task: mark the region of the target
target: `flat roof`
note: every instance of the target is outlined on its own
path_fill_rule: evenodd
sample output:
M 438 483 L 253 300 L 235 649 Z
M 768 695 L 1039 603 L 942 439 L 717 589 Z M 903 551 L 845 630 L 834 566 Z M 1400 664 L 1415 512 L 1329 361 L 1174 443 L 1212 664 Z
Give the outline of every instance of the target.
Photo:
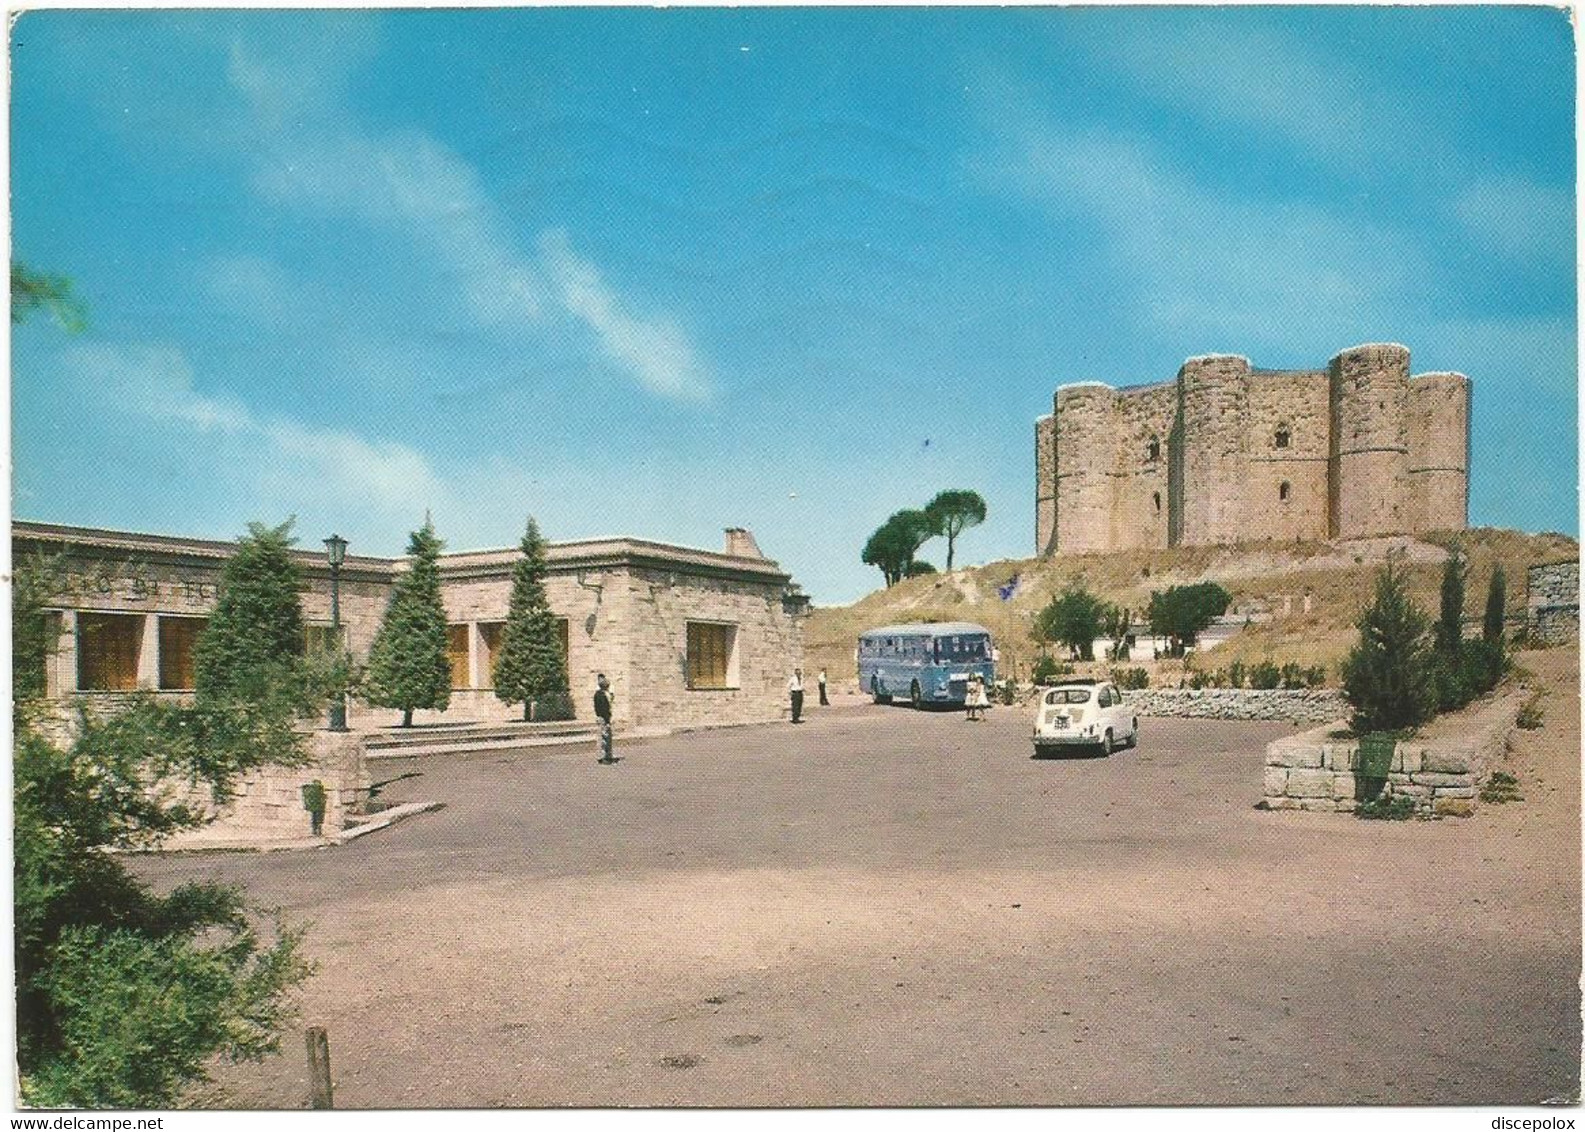
M 552 572 L 624 565 L 717 576 L 728 575 L 766 582 L 788 583 L 790 576 L 772 559 L 728 554 L 627 537 L 547 543 L 546 562 Z M 217 567 L 235 551 L 236 542 L 14 520 L 11 525 L 12 544 L 28 542 L 78 548 L 105 556 L 122 555 L 207 562 Z M 443 578 L 498 577 L 522 556 L 517 547 L 442 554 L 438 561 Z M 389 576 L 404 568 L 407 559 L 349 554 L 342 569 L 347 574 Z M 324 551 L 294 548 L 291 556 L 301 567 L 316 572 L 329 572 Z
M 974 633 L 989 634 L 989 630 L 981 625 L 965 622 L 915 622 L 878 627 L 861 631 L 861 635 L 866 636 L 882 634 L 899 635 L 908 635 L 928 632 L 936 634 L 959 635 Z

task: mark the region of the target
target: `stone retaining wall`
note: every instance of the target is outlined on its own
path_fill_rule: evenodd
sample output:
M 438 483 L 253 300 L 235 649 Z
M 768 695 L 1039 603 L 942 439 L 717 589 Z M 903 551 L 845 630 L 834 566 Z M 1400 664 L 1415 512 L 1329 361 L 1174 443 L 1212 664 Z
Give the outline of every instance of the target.
M 1440 815 L 1467 816 L 1475 809 L 1479 789 L 1494 763 L 1499 759 L 1527 693 L 1520 691 L 1505 695 L 1469 714 L 1466 728 L 1456 735 L 1426 740 L 1410 739 L 1396 744 L 1382 797 L 1413 796 L 1419 811 Z M 1328 738 L 1343 725 L 1337 722 L 1273 741 L 1266 748 L 1262 808 L 1353 812 L 1358 806 L 1363 781 L 1357 776 L 1359 740 Z
M 316 731 L 307 738 L 312 761 L 300 767 L 267 767 L 251 773 L 238 783 L 236 796 L 208 825 L 171 837 L 162 847 L 175 850 L 244 845 L 266 846 L 276 842 L 302 841 L 311 838 L 311 822 L 302 797 L 302 787 L 318 779 L 326 788 L 326 810 L 322 829 L 325 834 L 342 831 L 348 824 L 348 817 L 371 782 L 363 752 L 361 734 Z
M 1527 576 L 1527 630 L 1532 640 L 1543 645 L 1560 645 L 1579 640 L 1579 562 L 1573 561 L 1528 567 Z
M 1315 723 L 1339 720 L 1349 713 L 1341 691 L 1333 689 L 1263 690 L 1214 688 L 1196 689 L 1162 688 L 1124 691 L 1124 701 L 1142 716 L 1244 720 L 1284 720 L 1301 723 Z

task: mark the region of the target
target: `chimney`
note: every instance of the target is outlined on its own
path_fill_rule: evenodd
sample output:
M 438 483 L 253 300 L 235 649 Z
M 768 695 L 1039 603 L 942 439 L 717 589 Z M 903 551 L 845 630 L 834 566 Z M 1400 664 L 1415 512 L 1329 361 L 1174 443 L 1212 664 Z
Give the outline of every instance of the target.
M 724 553 L 733 556 L 759 558 L 764 557 L 750 531 L 743 528 L 726 528 L 725 533 L 725 546 Z

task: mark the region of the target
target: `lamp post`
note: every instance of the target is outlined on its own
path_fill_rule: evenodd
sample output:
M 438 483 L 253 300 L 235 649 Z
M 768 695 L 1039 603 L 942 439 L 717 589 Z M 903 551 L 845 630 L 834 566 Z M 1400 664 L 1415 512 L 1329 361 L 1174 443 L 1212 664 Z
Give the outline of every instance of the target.
M 331 588 L 331 636 L 336 650 L 341 651 L 341 641 L 339 607 L 339 571 L 345 560 L 347 540 L 338 535 L 334 534 L 324 540 L 330 568 Z M 346 719 L 345 689 L 338 689 L 331 702 L 329 710 L 329 730 L 335 732 L 345 732 L 349 730 Z

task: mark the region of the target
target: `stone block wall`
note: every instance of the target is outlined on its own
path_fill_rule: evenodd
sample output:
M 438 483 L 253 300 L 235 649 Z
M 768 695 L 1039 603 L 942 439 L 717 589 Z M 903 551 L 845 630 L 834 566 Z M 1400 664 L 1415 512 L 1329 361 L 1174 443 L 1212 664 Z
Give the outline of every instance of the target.
M 204 827 L 177 835 L 165 842 L 165 849 L 197 849 L 233 845 L 267 845 L 272 842 L 302 841 L 311 837 L 311 819 L 303 803 L 302 787 L 319 780 L 326 788 L 326 810 L 322 830 L 326 835 L 342 831 L 349 825 L 349 815 L 360 806 L 372 781 L 363 756 L 361 737 L 355 734 L 317 731 L 306 737 L 312 761 L 301 767 L 267 767 L 254 772 L 240 782 L 234 800 L 214 813 L 214 820 Z
M 1396 744 L 1383 797 L 1411 796 L 1421 811 L 1446 816 L 1469 816 L 1477 804 L 1479 788 L 1502 753 L 1526 694 L 1510 693 L 1468 715 L 1466 728 L 1456 737 L 1426 740 L 1406 739 Z M 1261 807 L 1270 810 L 1308 810 L 1328 812 L 1354 812 L 1360 801 L 1359 740 L 1332 737 L 1342 724 L 1336 721 L 1300 734 L 1275 740 L 1266 747 Z
M 1532 640 L 1545 645 L 1560 645 L 1579 641 L 1579 565 L 1577 561 L 1531 566 L 1527 572 L 1527 631 Z
M 1262 720 L 1281 720 L 1299 723 L 1313 723 L 1337 720 L 1347 715 L 1348 708 L 1341 692 L 1334 689 L 1276 689 L 1270 690 L 1206 688 L 1200 689 L 1161 688 L 1124 691 L 1124 701 L 1139 715 L 1149 717 L 1204 718 L 1251 721 Z

